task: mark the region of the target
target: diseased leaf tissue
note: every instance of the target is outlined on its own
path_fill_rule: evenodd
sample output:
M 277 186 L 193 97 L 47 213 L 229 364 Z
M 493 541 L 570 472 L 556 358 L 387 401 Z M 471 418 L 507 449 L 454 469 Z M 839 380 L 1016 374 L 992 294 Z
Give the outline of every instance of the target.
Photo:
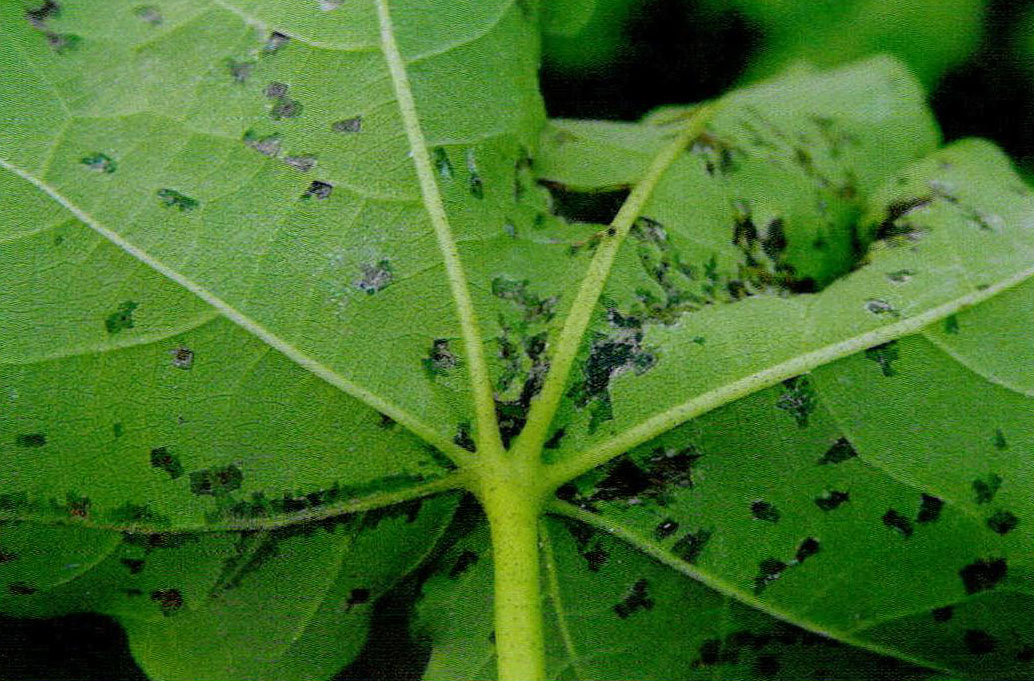
M 157 0 L 143 7 L 114 0 L 13 0 L 0 6 L 0 611 L 23 618 L 98 611 L 120 621 L 137 662 L 152 679 L 330 679 L 364 650 L 375 603 L 403 579 L 418 586 L 410 628 L 428 653 L 424 679 L 1034 678 L 1034 352 L 1034 197 L 992 143 L 968 139 L 943 148 L 916 82 L 900 64 L 882 57 L 830 72 L 802 70 L 727 95 L 706 107 L 666 107 L 636 124 L 545 119 L 537 87 L 538 11 L 532 1 Z M 486 511 L 455 514 L 466 490 Z

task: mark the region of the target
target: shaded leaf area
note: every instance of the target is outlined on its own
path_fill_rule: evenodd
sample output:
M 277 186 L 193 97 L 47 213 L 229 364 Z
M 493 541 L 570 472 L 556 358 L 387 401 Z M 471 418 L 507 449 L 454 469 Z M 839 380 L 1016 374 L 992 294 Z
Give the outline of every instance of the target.
M 408 505 L 264 532 L 190 534 L 126 534 L 90 529 L 42 527 L 31 523 L 5 524 L 0 541 L 9 559 L 0 564 L 0 608 L 14 615 L 35 617 L 89 611 L 115 616 L 126 630 L 133 655 L 149 677 L 167 679 L 309 679 L 330 677 L 357 655 L 365 643 L 372 603 L 424 558 L 447 525 L 457 502 L 454 496 L 443 496 Z M 380 550 L 385 544 L 398 547 L 390 553 Z
M 740 604 L 655 561 L 613 537 L 571 520 L 548 519 L 544 526 L 548 679 L 555 679 L 837 679 L 923 679 L 930 675 L 924 670 L 843 645 L 829 638 L 810 633 Z M 492 600 L 492 556 L 484 528 L 468 537 L 443 558 L 437 574 L 428 579 L 418 609 L 417 631 L 431 638 L 432 653 L 424 679 L 495 679 L 491 610 L 482 606 Z M 601 557 L 595 562 L 584 558 L 588 548 Z M 646 650 L 665 651 L 661 654 L 643 654 Z
M 565 429 L 567 446 L 589 450 L 652 418 L 684 409 L 687 414 L 740 381 L 747 392 L 763 385 L 746 386 L 760 373 L 815 352 L 812 367 L 847 353 L 840 342 L 879 345 L 927 323 L 913 319 L 948 317 L 943 326 L 952 343 L 958 318 L 948 316 L 955 309 L 981 302 L 995 292 L 1029 279 L 1034 237 L 1028 227 L 1034 207 L 1029 191 L 1015 174 L 1006 158 L 988 143 L 968 139 L 941 150 L 891 176 L 880 190 L 872 192 L 855 231 L 862 243 L 873 242 L 851 272 L 817 294 L 795 295 L 772 291 L 744 296 L 732 305 L 709 302 L 669 317 L 670 303 L 660 318 L 651 315 L 643 302 L 646 289 L 636 298 L 629 291 L 642 280 L 643 266 L 629 261 L 626 274 L 619 265 L 601 303 L 594 337 L 584 343 L 582 373 L 573 375 L 566 411 L 559 414 L 557 425 Z M 1006 372 L 1030 355 L 1020 327 L 1006 321 L 1012 348 L 1021 349 L 1016 360 L 990 360 L 988 371 Z M 650 359 L 607 361 L 607 344 L 621 340 L 636 356 Z M 884 373 L 893 370 L 893 348 L 871 348 L 871 356 Z M 674 212 L 687 205 L 685 196 L 670 196 L 667 207 Z M 594 381 L 606 387 L 593 400 L 583 397 Z M 633 247 L 644 243 L 633 234 L 623 252 L 633 262 Z M 659 233 L 652 224 L 639 220 L 641 234 Z M 866 343 L 866 336 L 883 328 L 886 337 Z M 604 362 L 600 379 L 593 378 L 593 362 Z M 671 280 L 670 267 L 660 269 L 662 283 Z M 735 238 L 736 232 L 726 225 L 722 239 Z M 673 242 L 676 228 L 667 226 L 663 233 Z M 772 377 L 769 381 L 789 378 L 800 370 Z M 681 251 L 669 245 L 669 262 Z M 1029 369 L 1012 373 L 1029 377 Z M 655 426 L 642 426 L 644 434 Z
M 39 3 L 19 2 L 4 4 L 0 98 L 11 115 L 0 136 L 0 157 L 60 195 L 136 249 L 219 301 L 253 332 L 261 329 L 354 394 L 368 392 L 446 442 L 470 412 L 462 361 L 448 381 L 427 379 L 420 362 L 434 340 L 461 337 L 439 249 L 413 167 L 409 144 L 380 40 L 374 3 L 335 3 L 325 11 L 314 1 L 301 9 L 284 2 L 154 2 L 162 22 L 143 21 L 131 6 L 64 1 L 45 16 L 46 32 L 77 35 L 74 47 L 56 51 L 30 14 Z M 542 117 L 535 79 L 537 28 L 518 4 L 500 1 L 452 3 L 441 12 L 428 14 L 419 3 L 392 3 L 392 14 L 426 144 L 451 157 L 453 183 L 466 200 L 444 188 L 447 212 L 464 258 L 479 258 L 478 244 L 521 220 L 514 178 L 524 149 L 532 149 Z M 118 283 L 109 275 L 80 289 L 91 311 L 57 328 L 48 353 L 63 353 L 104 340 L 128 344 L 161 318 L 168 327 L 202 314 L 194 302 L 162 314 L 130 280 Z M 63 316 L 53 308 L 54 294 L 24 284 L 23 296 L 34 304 L 10 306 L 10 361 L 24 361 L 39 351 L 33 330 Z M 57 216 L 39 222 L 7 218 L 0 234 L 14 250 Z M 476 301 L 486 322 L 494 322 L 497 299 L 488 294 L 490 276 Z M 27 263 L 62 263 L 61 250 L 40 245 Z M 105 290 L 121 290 L 109 309 L 93 310 Z M 17 265 L 5 247 L 1 270 Z M 467 92 L 463 106 L 455 106 L 455 92 Z
M 1031 679 L 1029 651 L 1033 641 L 1034 577 L 1031 560 L 1029 474 L 1031 401 L 966 372 L 919 335 L 898 341 L 893 376 L 889 376 L 864 352 L 725 406 L 669 432 L 560 490 L 559 496 L 607 526 L 620 528 L 633 542 L 745 604 L 845 641 L 877 645 L 887 652 L 968 678 Z M 588 566 L 599 565 L 595 541 L 585 541 L 580 551 Z M 1014 434 L 1016 446 L 998 447 L 996 429 Z M 1015 525 L 1003 532 L 1003 512 L 1015 514 Z M 986 488 L 1001 480 L 990 502 Z

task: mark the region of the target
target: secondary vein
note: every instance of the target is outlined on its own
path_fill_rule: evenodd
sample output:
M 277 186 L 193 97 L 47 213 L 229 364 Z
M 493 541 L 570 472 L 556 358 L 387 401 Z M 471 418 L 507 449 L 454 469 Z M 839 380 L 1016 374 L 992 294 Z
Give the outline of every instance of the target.
M 480 450 L 498 454 L 503 451 L 495 410 L 495 403 L 475 310 L 467 285 L 467 281 L 437 183 L 413 96 L 404 61 L 396 42 L 387 0 L 376 0 L 380 27 L 382 50 L 388 66 L 419 182 L 424 205 L 433 226 L 446 269 L 448 280 L 461 327 L 477 422 L 477 440 Z
M 556 341 L 556 348 L 550 358 L 550 368 L 540 392 L 531 405 L 525 427 L 519 437 L 514 449 L 516 457 L 532 458 L 539 455 L 559 404 L 582 339 L 588 326 L 621 244 L 638 218 L 662 176 L 683 152 L 690 141 L 701 134 L 713 111 L 713 106 L 702 105 L 691 113 L 674 139 L 661 150 L 623 204 L 597 247 L 584 279 Z

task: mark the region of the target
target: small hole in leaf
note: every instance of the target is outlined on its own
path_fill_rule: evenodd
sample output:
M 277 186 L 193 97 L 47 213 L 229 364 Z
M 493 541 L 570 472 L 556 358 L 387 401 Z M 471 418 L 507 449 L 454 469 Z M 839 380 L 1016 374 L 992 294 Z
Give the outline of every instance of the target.
M 1006 510 L 999 510 L 987 519 L 987 526 L 996 533 L 1004 535 L 1010 532 L 1018 526 L 1019 522 L 1019 518 L 1012 513 Z
M 197 207 L 198 201 L 175 190 L 168 188 L 158 189 L 156 194 L 165 207 L 176 207 L 182 212 L 190 211 Z
M 340 133 L 359 133 L 362 129 L 363 119 L 360 115 L 355 117 L 344 119 L 332 123 L 331 127 L 332 131 Z
M 125 301 L 119 305 L 118 309 L 105 319 L 105 327 L 108 334 L 114 334 L 134 327 L 133 313 L 138 308 L 138 304 L 133 301 Z
M 80 162 L 91 170 L 102 173 L 109 174 L 114 173 L 117 168 L 117 163 L 109 156 L 100 152 L 96 152 L 82 158 Z
M 302 197 L 304 199 L 313 197 L 319 200 L 324 200 L 330 198 L 333 188 L 333 186 L 329 183 L 321 181 L 312 181 Z
M 972 594 L 991 589 L 1003 580 L 1007 574 L 1007 562 L 1003 559 L 980 559 L 962 568 L 959 573 L 967 594 Z
M 911 537 L 914 532 L 914 528 L 910 520 L 894 509 L 889 509 L 882 517 L 882 521 L 885 526 L 898 532 L 906 538 Z
M 31 433 L 29 434 L 21 434 L 16 437 L 16 442 L 17 446 L 25 448 L 38 448 L 43 447 L 46 443 L 46 437 L 44 433 Z

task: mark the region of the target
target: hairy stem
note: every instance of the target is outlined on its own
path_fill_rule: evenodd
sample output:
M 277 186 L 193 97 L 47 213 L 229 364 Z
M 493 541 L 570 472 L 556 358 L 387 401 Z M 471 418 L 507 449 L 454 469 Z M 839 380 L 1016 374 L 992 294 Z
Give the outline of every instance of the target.
M 535 485 L 522 484 L 530 479 L 520 467 L 512 466 L 506 473 L 484 479 L 479 494 L 490 524 L 494 570 L 494 602 L 495 634 L 499 681 L 542 681 L 545 677 L 545 654 L 538 527 L 542 506 L 542 493 Z
M 701 134 L 714 109 L 703 104 L 690 114 L 673 140 L 667 144 L 653 161 L 646 173 L 627 198 L 597 247 L 584 279 L 557 339 L 550 360 L 550 368 L 541 391 L 532 403 L 527 422 L 514 447 L 515 457 L 525 459 L 538 456 L 547 437 L 548 431 L 563 394 L 577 352 L 610 272 L 620 246 L 643 209 L 662 176 L 683 152 L 690 141 Z

